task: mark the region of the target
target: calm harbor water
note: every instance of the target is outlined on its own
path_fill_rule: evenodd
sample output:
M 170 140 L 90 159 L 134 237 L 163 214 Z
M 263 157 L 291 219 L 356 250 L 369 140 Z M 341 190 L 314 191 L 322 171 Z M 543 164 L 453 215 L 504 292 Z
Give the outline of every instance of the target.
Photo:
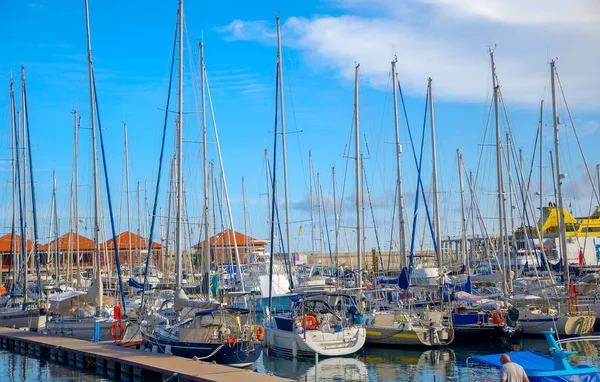
M 506 342 L 491 345 L 483 343 L 454 344 L 448 347 L 437 349 L 405 350 L 386 348 L 367 348 L 352 357 L 319 360 L 318 381 L 325 381 L 498 381 L 498 369 L 474 364 L 471 360 L 467 365 L 468 358 L 474 355 L 499 353 L 511 351 L 531 350 L 548 355 L 548 345 L 544 339 L 516 338 Z M 300 381 L 315 381 L 315 361 L 286 359 L 263 354 L 256 367 L 258 372 L 267 373 Z M 571 357 L 572 362 L 600 367 L 600 342 L 588 341 L 566 345 L 569 350 L 577 350 L 579 354 Z
M 548 355 L 548 349 L 545 339 L 524 339 L 516 338 L 504 343 L 492 344 L 480 343 L 454 344 L 447 348 L 433 349 L 413 349 L 405 350 L 386 348 L 367 348 L 351 357 L 323 359 L 319 360 L 318 381 L 498 381 L 498 373 L 496 369 L 467 362 L 469 357 L 474 355 L 500 353 L 509 351 L 532 350 Z M 46 361 L 6 351 L 0 351 L 0 373 L 2 382 L 40 381 L 111 381 L 92 374 Z M 315 381 L 315 362 L 310 360 L 295 360 L 277 357 L 264 353 L 256 364 L 256 373 L 269 373 L 299 381 Z M 577 350 L 579 354 L 571 357 L 572 362 L 600 367 L 600 342 L 587 341 L 567 345 L 569 350 Z
M 46 381 L 51 381 L 55 382 L 64 381 L 83 381 L 87 382 L 104 381 L 109 380 L 93 375 L 95 374 L 86 373 L 47 361 L 21 355 L 5 350 L 0 350 L 0 381 L 5 382 Z

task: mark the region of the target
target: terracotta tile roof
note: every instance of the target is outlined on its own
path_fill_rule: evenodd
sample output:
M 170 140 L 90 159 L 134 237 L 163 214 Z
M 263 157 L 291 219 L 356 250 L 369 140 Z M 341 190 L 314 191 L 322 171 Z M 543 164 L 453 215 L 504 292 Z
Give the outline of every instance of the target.
M 125 231 L 117 236 L 116 240 L 119 249 L 127 250 L 132 249 L 147 249 L 148 239 L 131 232 Z M 114 243 L 112 237 L 100 246 L 103 248 L 114 249 Z M 163 248 L 161 244 L 157 242 L 153 242 L 152 247 L 154 249 L 158 249 Z
M 209 242 L 211 247 L 234 247 L 233 239 L 232 230 L 228 229 L 211 237 Z M 264 241 L 256 239 L 238 232 L 235 232 L 235 239 L 238 246 L 244 246 L 247 242 L 249 246 L 250 245 L 264 245 Z M 195 248 L 200 248 L 205 245 L 205 241 L 200 242 L 200 243 L 193 246 Z
M 8 233 L 1 237 L 0 238 L 0 252 L 5 253 L 10 253 L 12 237 L 12 233 Z M 20 243 L 21 238 L 18 234 L 14 236 L 13 250 L 20 250 L 21 242 Z M 33 250 L 33 241 L 27 239 L 26 246 L 27 250 Z
M 58 246 L 60 251 L 65 251 L 69 250 L 69 245 L 73 251 L 77 248 L 77 236 L 74 232 L 70 232 L 65 234 L 58 239 Z M 79 250 L 84 251 L 89 251 L 94 249 L 94 242 L 93 240 L 79 234 Z M 49 243 L 44 245 L 40 245 L 40 250 L 46 251 L 51 250 L 56 250 L 57 240 L 54 240 Z

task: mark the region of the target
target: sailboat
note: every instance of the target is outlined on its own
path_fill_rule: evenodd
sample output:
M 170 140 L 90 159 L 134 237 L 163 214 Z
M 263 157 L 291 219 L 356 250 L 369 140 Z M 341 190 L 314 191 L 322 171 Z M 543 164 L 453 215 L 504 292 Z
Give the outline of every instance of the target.
M 13 255 L 13 264 L 15 272 L 13 279 L 13 287 L 5 306 L 0 309 L 0 326 L 20 328 L 25 328 L 36 331 L 43 327 L 46 321 L 46 313 L 41 304 L 42 300 L 39 266 L 39 258 L 37 238 L 37 222 L 35 212 L 35 202 L 34 183 L 31 178 L 32 201 L 35 241 L 29 246 L 25 234 L 26 208 L 24 210 L 21 185 L 26 186 L 26 182 L 21 183 L 20 150 L 20 138 L 27 141 L 27 146 L 30 146 L 24 67 L 21 67 L 22 103 L 22 132 L 18 132 L 18 127 L 14 96 L 14 85 L 11 77 L 10 86 L 10 97 L 13 168 L 13 221 L 11 237 L 11 251 Z M 37 297 L 29 291 L 27 272 L 28 254 L 30 249 L 34 249 L 37 279 Z M 17 204 L 19 212 L 20 237 L 15 234 Z M 30 151 L 26 151 L 22 159 L 25 161 L 29 160 L 31 177 L 33 175 Z M 17 239 L 19 240 L 20 250 L 16 251 Z M 22 283 L 19 287 L 19 279 Z
M 447 345 L 453 341 L 453 328 L 444 323 L 444 313 L 426 310 L 421 316 L 417 316 L 414 312 L 407 308 L 372 300 L 373 310 L 365 316 L 366 340 L 368 344 L 401 346 L 401 345 L 424 346 L 432 346 Z M 435 137 L 433 111 L 432 82 L 430 78 L 428 89 L 431 117 L 432 139 L 432 145 L 434 153 L 434 188 L 437 193 L 437 176 L 435 152 Z M 396 88 L 397 84 L 396 60 L 393 60 L 392 65 L 395 125 L 396 131 L 396 145 L 399 146 L 398 117 Z M 430 285 L 438 285 L 440 280 L 439 273 L 426 268 L 420 271 L 429 271 L 436 276 L 430 281 Z M 402 231 L 400 237 L 402 262 L 404 262 L 404 236 Z M 400 163 L 398 157 L 397 188 L 401 190 L 400 169 Z M 402 221 L 402 209 L 399 209 L 400 221 Z M 436 216 L 439 214 L 436 197 Z M 400 199 L 397 203 L 401 206 L 404 202 Z M 398 147 L 396 155 L 401 155 Z M 436 221 L 436 227 L 439 223 L 439 217 Z M 400 230 L 404 229 L 402 222 Z M 399 191 L 398 196 L 403 194 Z
M 557 239 L 558 243 L 557 248 L 562 260 L 564 285 L 568 295 L 563 297 L 562 301 L 557 301 L 546 296 L 533 303 L 531 300 L 519 301 L 520 316 L 519 320 L 521 333 L 533 335 L 543 335 L 546 330 L 554 329 L 559 336 L 571 336 L 584 334 L 592 331 L 596 320 L 596 312 L 582 309 L 578 306 L 575 288 L 570 282 L 569 266 L 570 262 L 568 249 L 566 221 L 568 216 L 563 204 L 562 179 L 560 156 L 559 133 L 559 119 L 557 114 L 556 93 L 556 72 L 555 61 L 550 61 L 551 75 L 552 109 L 554 133 L 554 145 L 555 167 L 557 183 L 557 197 L 558 205 L 555 211 L 558 223 Z M 558 304 L 556 309 L 550 305 L 550 300 Z
M 293 304 L 289 313 L 271 316 L 267 310 L 264 322 L 265 332 L 265 343 L 271 353 L 294 357 L 314 357 L 315 353 L 319 355 L 332 357 L 352 354 L 360 350 L 365 343 L 366 333 L 363 323 L 363 317 L 360 308 L 362 304 L 362 290 L 359 290 L 358 298 L 349 300 L 354 302 L 335 310 L 329 305 L 327 294 L 319 293 L 291 295 Z M 359 66 L 356 70 L 355 101 L 356 159 L 357 219 L 357 232 L 358 266 L 360 270 L 361 247 L 362 243 L 360 209 L 360 176 L 361 172 L 360 157 L 360 140 L 358 110 L 358 80 Z M 281 69 L 282 61 L 279 17 L 277 19 L 278 55 L 278 80 L 281 76 Z M 273 215 L 276 207 L 275 198 L 273 193 L 272 205 Z M 362 276 L 359 271 L 358 280 L 358 285 L 362 285 Z M 273 236 L 273 218 L 271 235 Z M 273 255 L 271 255 L 271 265 L 273 262 Z
M 183 133 L 183 47 L 184 12 L 183 0 L 179 0 L 178 19 L 176 30 L 176 39 L 179 43 L 178 52 L 178 104 L 176 166 L 175 253 L 175 290 L 173 300 L 173 309 L 176 316 L 175 320 L 169 320 L 162 325 L 157 325 L 148 318 L 140 327 L 142 334 L 144 347 L 152 350 L 174 355 L 242 367 L 250 365 L 260 357 L 261 342 L 264 331 L 261 327 L 253 324 L 253 317 L 250 311 L 244 309 L 224 308 L 218 303 L 210 301 L 190 299 L 182 288 L 183 181 L 182 141 Z M 204 141 L 206 144 L 206 115 L 204 98 L 205 90 L 205 73 L 202 42 L 200 48 L 200 57 L 202 97 L 202 108 Z M 205 201 L 205 218 L 208 219 L 206 186 L 207 176 L 205 171 L 204 183 Z M 208 286 L 209 269 L 205 267 L 203 285 Z M 204 263 L 210 265 L 210 260 L 204 257 Z M 240 277 L 241 270 L 237 270 Z
M 94 76 L 93 71 L 88 2 L 85 0 L 89 86 L 90 96 L 90 123 L 92 134 L 92 144 L 94 207 L 94 255 L 95 259 L 94 270 L 94 280 L 86 292 L 74 290 L 56 294 L 49 298 L 49 313 L 53 316 L 46 324 L 46 330 L 47 334 L 87 340 L 97 339 L 101 341 L 112 340 L 111 329 L 114 324 L 110 307 L 114 305 L 115 301 L 112 297 L 104 296 L 101 269 L 100 242 L 99 236 L 100 228 L 100 215 L 99 175 L 97 149 L 97 130 L 101 133 L 99 120 Z M 108 195 L 110 208 L 110 193 Z

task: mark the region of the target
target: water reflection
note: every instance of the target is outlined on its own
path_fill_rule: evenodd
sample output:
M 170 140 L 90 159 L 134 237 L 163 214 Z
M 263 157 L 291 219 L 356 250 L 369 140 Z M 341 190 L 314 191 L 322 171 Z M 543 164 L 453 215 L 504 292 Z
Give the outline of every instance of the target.
M 41 360 L 20 355 L 5 350 L 0 352 L 0 372 L 3 382 L 47 381 L 51 381 L 55 382 L 62 381 L 109 381 L 102 378 L 60 365 Z
M 367 348 L 351 357 L 341 358 L 321 359 L 318 368 L 318 381 L 470 381 L 498 381 L 498 369 L 468 361 L 471 356 L 516 351 L 532 350 L 544 355 L 550 354 L 547 343 L 544 339 L 526 338 L 516 338 L 506 342 L 482 342 L 452 345 L 446 348 L 428 349 Z M 297 360 L 274 357 L 265 353 L 257 365 L 257 372 L 269 373 L 303 382 L 315 381 L 316 368 L 313 360 Z M 566 350 L 574 350 L 580 353 L 571 357 L 571 363 L 589 365 L 598 368 L 600 364 L 600 342 L 584 341 L 564 344 Z

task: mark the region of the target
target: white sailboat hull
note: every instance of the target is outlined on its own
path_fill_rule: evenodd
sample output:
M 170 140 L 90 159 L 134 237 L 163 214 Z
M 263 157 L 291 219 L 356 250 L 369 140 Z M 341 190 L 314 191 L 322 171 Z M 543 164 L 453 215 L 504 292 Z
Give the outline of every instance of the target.
M 43 328 L 46 322 L 46 315 L 39 315 L 39 311 L 26 310 L 9 308 L 0 309 L 0 326 L 20 329 L 25 328 L 33 331 L 37 331 L 42 328 Z
M 594 314 L 573 316 L 561 315 L 554 317 L 543 315 L 521 312 L 519 319 L 519 329 L 521 333 L 532 335 L 542 335 L 542 331 L 555 330 L 559 336 L 574 336 L 592 332 L 596 318 Z
M 73 318 L 59 318 L 57 319 L 52 319 L 46 323 L 46 331 L 48 335 L 60 336 L 90 341 L 94 340 L 94 331 L 96 319 L 92 318 L 77 319 Z M 114 323 L 112 319 L 105 319 L 100 321 L 100 341 L 110 341 L 114 339 L 110 334 L 110 330 Z
M 275 328 L 265 327 L 266 331 L 265 339 L 267 347 L 273 352 L 295 357 L 314 357 L 315 353 L 324 356 L 331 357 L 342 356 L 352 354 L 360 350 L 364 345 L 366 338 L 366 331 L 364 327 L 354 327 L 346 328 L 337 333 L 325 333 L 319 330 L 309 330 L 302 333 L 280 330 Z

